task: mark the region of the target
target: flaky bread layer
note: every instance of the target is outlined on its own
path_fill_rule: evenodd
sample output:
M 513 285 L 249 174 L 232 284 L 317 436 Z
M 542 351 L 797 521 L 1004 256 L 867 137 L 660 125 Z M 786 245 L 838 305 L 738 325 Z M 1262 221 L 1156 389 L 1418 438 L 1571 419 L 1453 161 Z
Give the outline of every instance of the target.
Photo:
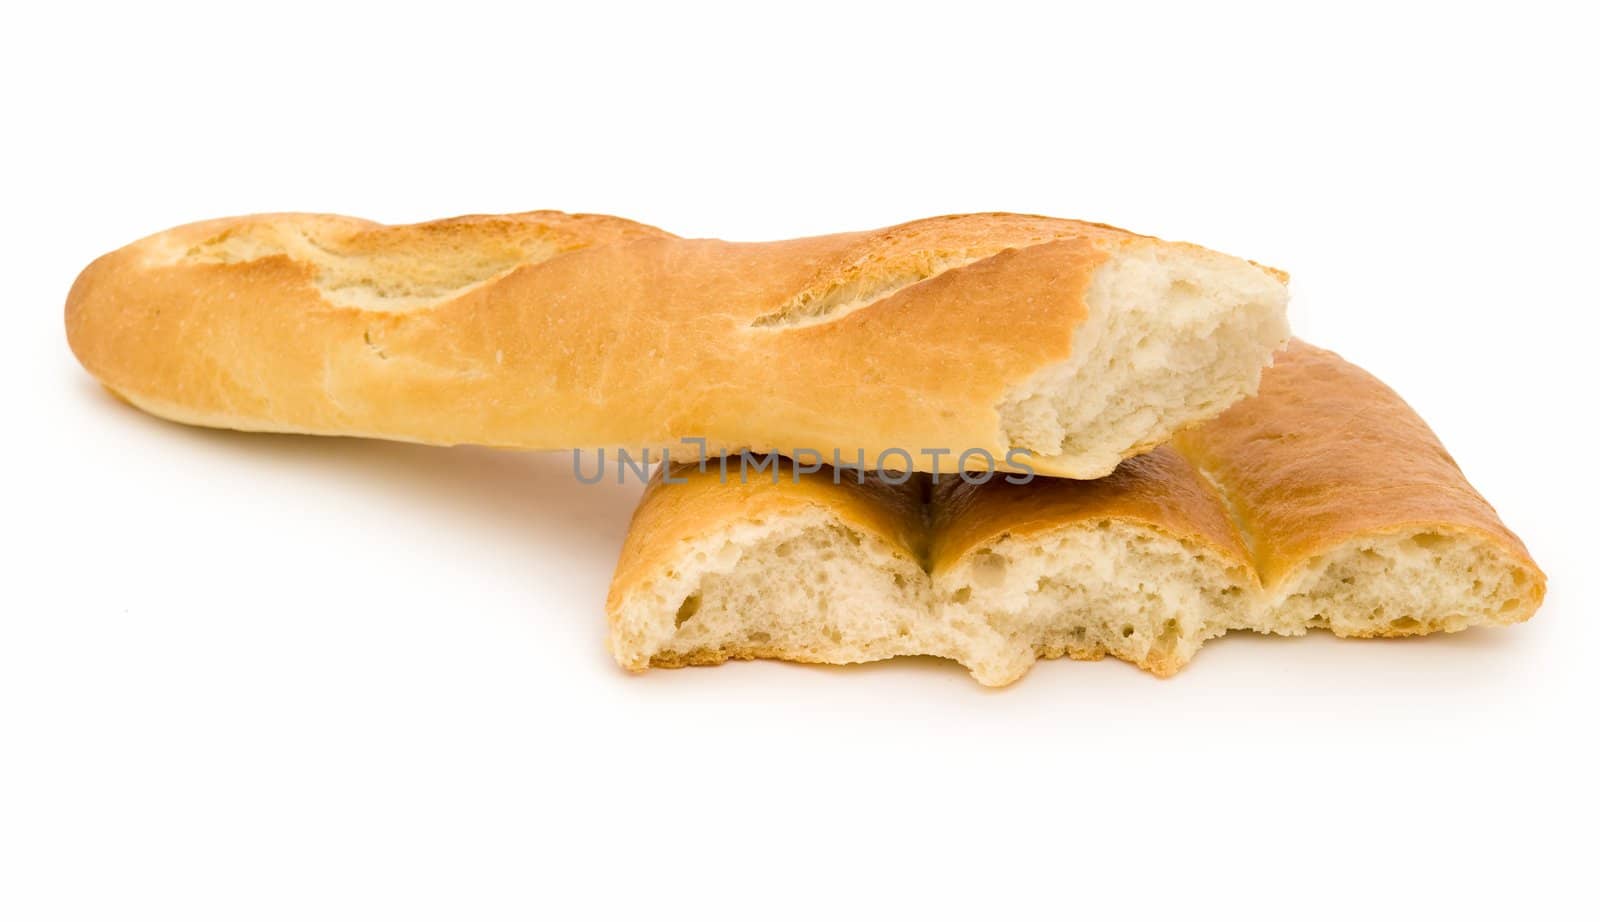
M 96 260 L 77 278 L 65 308 L 69 343 L 82 364 L 113 391 L 152 414 L 193 425 L 531 449 L 670 448 L 682 458 L 685 439 L 703 439 L 712 452 L 815 452 L 923 470 L 985 469 L 1031 453 L 1025 464 L 1043 475 L 1093 478 L 1254 391 L 1271 352 L 1287 338 L 1283 274 L 1229 256 L 1084 222 L 1008 214 L 945 216 L 874 231 L 765 243 L 681 239 L 655 228 L 607 216 L 532 212 L 391 226 L 327 215 L 279 214 L 209 221 L 159 233 Z
M 903 484 L 832 482 L 832 471 L 796 477 L 784 466 L 781 484 L 722 482 L 715 469 L 677 468 L 678 483 L 652 483 L 635 516 L 608 599 L 612 652 L 630 670 L 765 657 L 838 664 L 920 653 L 957 660 L 990 686 L 1014 682 L 1039 658 L 1116 656 L 1163 676 L 1174 674 L 1211 638 L 1234 629 L 1288 635 L 1324 628 L 1342 637 L 1397 637 L 1520 622 L 1534 615 L 1544 595 L 1546 578 L 1414 412 L 1376 379 L 1331 353 L 1293 341 L 1264 377 L 1260 393 L 1164 447 L 1124 463 L 1096 482 L 1041 479 L 1025 484 L 914 479 Z

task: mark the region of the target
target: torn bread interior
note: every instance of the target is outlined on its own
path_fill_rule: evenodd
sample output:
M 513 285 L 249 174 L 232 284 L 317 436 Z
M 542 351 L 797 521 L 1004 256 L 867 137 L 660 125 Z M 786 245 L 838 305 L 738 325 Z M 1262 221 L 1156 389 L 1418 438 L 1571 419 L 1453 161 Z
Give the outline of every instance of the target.
M 1014 682 L 1039 658 L 1123 658 L 1159 675 L 1172 675 L 1193 657 L 1205 640 L 1235 629 L 1294 636 L 1319 627 L 1345 637 L 1394 637 L 1522 621 L 1532 616 L 1544 596 L 1545 577 L 1417 415 L 1384 384 L 1330 352 L 1293 341 L 1263 378 L 1260 394 L 1095 482 L 1040 478 L 1024 483 L 870 473 L 861 484 L 850 470 L 796 474 L 792 463 L 747 479 L 686 465 L 651 484 L 635 515 L 608 598 L 611 649 L 625 668 L 706 664 L 761 657 L 820 663 L 852 663 L 920 653 L 957 660 L 989 686 Z

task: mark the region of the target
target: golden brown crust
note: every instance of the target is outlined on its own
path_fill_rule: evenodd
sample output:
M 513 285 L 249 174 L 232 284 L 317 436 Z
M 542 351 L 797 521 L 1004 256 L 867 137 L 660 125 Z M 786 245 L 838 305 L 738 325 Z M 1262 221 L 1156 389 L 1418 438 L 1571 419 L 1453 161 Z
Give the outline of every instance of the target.
M 1012 483 L 998 477 L 977 485 L 957 478 L 943 478 L 934 488 L 931 510 L 931 573 L 948 570 L 966 556 L 1003 535 L 1030 537 L 1083 523 L 1118 520 L 1156 529 L 1186 544 L 1206 546 L 1232 563 L 1248 567 L 1249 558 L 1214 489 L 1186 458 L 1165 445 L 1151 453 L 1124 461 L 1113 474 L 1090 482 L 1040 478 L 1028 483 Z
M 84 366 L 112 390 L 147 411 L 185 423 L 251 430 L 368 436 L 438 444 L 470 443 L 529 449 L 671 446 L 683 438 L 706 438 L 711 450 L 865 452 L 868 465 L 889 448 L 909 451 L 918 468 L 928 465 L 921 448 L 984 449 L 1004 460 L 998 407 L 1006 391 L 1070 356 L 1089 278 L 1118 249 L 1133 244 L 1192 250 L 1104 226 L 1032 216 L 995 214 L 940 217 L 881 230 L 766 243 L 683 240 L 651 227 L 604 216 L 534 212 L 389 227 L 335 215 L 268 215 L 204 222 L 155 235 L 94 261 L 79 277 L 67 298 L 68 342 Z M 1037 459 L 1040 472 L 1070 474 L 1070 464 Z
M 1337 552 L 1391 536 L 1461 535 L 1507 567 L 1520 594 L 1486 621 L 1508 623 L 1532 617 L 1544 595 L 1545 577 L 1491 507 L 1470 485 L 1429 428 L 1395 393 L 1367 373 L 1329 352 L 1295 340 L 1264 376 L 1260 394 L 1177 439 L 1174 445 L 1123 463 L 1114 475 L 1094 481 L 1035 480 L 1027 484 L 989 483 L 975 486 L 948 476 L 927 490 L 928 506 L 920 517 L 909 506 L 912 493 L 897 493 L 889 526 L 881 525 L 881 499 L 870 503 L 818 475 L 805 493 L 790 492 L 854 522 L 879 521 L 873 532 L 921 559 L 932 581 L 1007 538 L 1040 539 L 1053 532 L 1106 521 L 1129 523 L 1180 541 L 1261 590 L 1261 605 L 1271 608 L 1282 598 L 1276 591 L 1289 576 Z M 660 487 L 642 508 L 654 531 L 668 527 L 682 535 L 714 532 L 731 512 L 767 493 L 770 487 L 724 488 L 713 479 L 696 484 L 697 502 L 722 511 L 714 516 L 667 499 L 675 487 Z M 1437 618 L 1335 627 L 1342 637 L 1406 636 L 1464 627 L 1445 610 Z M 612 593 L 651 577 L 653 568 L 672 565 L 670 549 L 654 560 L 633 559 L 619 569 Z M 1042 646 L 1033 652 L 1041 658 L 1097 659 L 1112 651 L 1101 645 L 1066 643 Z M 1188 657 L 1157 646 L 1137 663 L 1158 675 L 1172 675 Z M 662 666 L 722 661 L 717 651 L 704 651 L 689 660 L 666 658 Z
M 1179 434 L 1173 444 L 1213 479 L 1224 495 L 1264 585 L 1270 587 L 1310 559 L 1362 537 L 1411 532 L 1466 532 L 1478 534 L 1529 568 L 1537 570 L 1521 541 L 1505 527 L 1491 506 L 1469 483 L 1427 424 L 1396 393 L 1373 376 L 1331 352 L 1295 340 L 1275 357 L 1275 366 L 1264 375 L 1259 395 L 1232 408 L 1210 423 Z

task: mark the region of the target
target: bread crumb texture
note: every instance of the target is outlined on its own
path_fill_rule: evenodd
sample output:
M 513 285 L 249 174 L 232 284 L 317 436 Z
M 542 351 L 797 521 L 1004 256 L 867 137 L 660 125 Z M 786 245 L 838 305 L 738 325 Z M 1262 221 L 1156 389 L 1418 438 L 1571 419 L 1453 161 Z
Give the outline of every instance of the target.
M 653 483 L 636 513 L 608 600 L 611 651 L 625 668 L 701 665 L 760 657 L 839 665 L 921 654 L 956 660 L 987 686 L 1015 682 L 1040 658 L 1120 658 L 1164 677 L 1179 671 L 1208 639 L 1236 629 L 1291 636 L 1322 628 L 1342 637 L 1399 637 L 1526 621 L 1542 602 L 1546 578 L 1414 412 L 1380 382 L 1331 353 L 1293 341 L 1263 378 L 1261 393 L 1156 451 L 1128 460 L 1103 480 L 966 483 L 954 478 L 833 483 L 830 471 L 797 477 L 784 465 L 780 483 L 727 483 L 689 467 L 674 474 L 685 483 Z

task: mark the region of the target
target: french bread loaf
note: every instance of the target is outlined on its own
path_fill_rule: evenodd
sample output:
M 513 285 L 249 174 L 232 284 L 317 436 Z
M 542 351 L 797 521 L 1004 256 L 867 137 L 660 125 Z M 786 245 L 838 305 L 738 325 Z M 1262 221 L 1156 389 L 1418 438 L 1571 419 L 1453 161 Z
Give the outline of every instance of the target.
M 901 470 L 1011 469 L 1072 478 L 1097 477 L 1255 391 L 1260 371 L 1286 337 L 1284 276 L 1237 258 L 1094 224 L 1005 213 L 941 217 L 874 231 L 765 243 L 681 239 L 652 227 L 606 216 L 533 212 L 389 226 L 334 215 L 278 214 L 207 221 L 153 235 L 98 259 L 77 278 L 66 305 L 67 338 L 80 363 L 115 393 L 156 416 L 203 426 L 536 449 L 613 448 L 694 454 L 681 440 L 700 438 L 711 453 L 804 451 Z
M 1264 375 L 1259 394 L 1098 481 L 969 482 L 950 476 L 856 486 L 850 472 L 782 476 L 780 484 L 682 465 L 647 490 L 625 542 L 607 602 L 612 653 L 629 670 L 763 657 L 822 663 L 852 663 L 920 653 L 958 660 L 984 685 L 1012 683 L 1040 657 L 1122 658 L 1165 677 L 1187 664 L 1205 640 L 1233 629 L 1295 636 L 1320 627 L 1344 637 L 1395 637 L 1523 621 L 1533 615 L 1544 595 L 1545 577 L 1417 415 L 1384 384 L 1334 354 L 1294 341 Z

